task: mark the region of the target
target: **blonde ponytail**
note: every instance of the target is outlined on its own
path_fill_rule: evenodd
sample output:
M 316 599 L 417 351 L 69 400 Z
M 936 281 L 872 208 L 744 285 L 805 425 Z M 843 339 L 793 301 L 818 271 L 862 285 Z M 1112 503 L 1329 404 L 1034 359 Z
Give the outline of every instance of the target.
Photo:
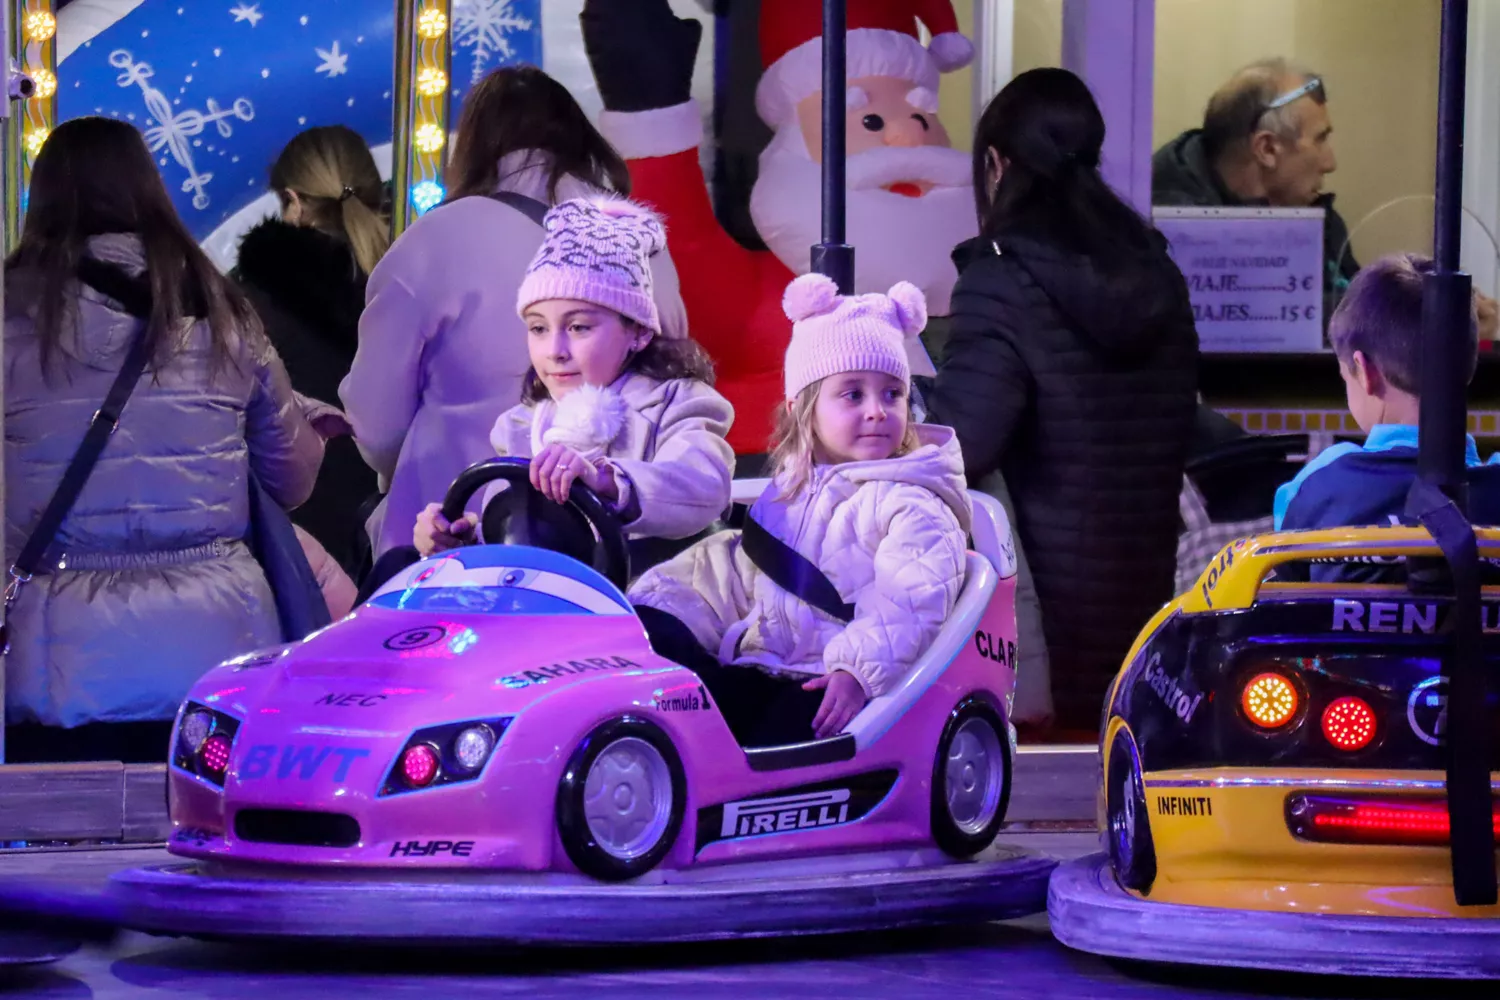
M 387 221 L 356 195 L 345 199 L 341 206 L 342 227 L 361 272 L 368 276 L 390 246 L 390 233 Z
M 367 144 L 356 132 L 342 125 L 308 129 L 291 139 L 271 169 L 270 184 L 286 202 L 289 192 L 295 192 L 303 206 L 303 223 L 345 239 L 362 274 L 369 275 L 390 245 L 389 224 L 379 210 L 385 190 Z

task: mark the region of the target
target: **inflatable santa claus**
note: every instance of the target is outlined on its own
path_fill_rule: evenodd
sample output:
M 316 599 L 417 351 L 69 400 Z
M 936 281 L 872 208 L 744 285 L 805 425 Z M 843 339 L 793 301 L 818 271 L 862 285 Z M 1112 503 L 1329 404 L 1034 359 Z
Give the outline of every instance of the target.
M 693 336 L 715 360 L 720 389 L 736 408 L 730 441 L 738 454 L 764 453 L 775 408 L 783 399 L 782 361 L 791 331 L 780 302 L 790 279 L 810 269 L 811 248 L 821 240 L 822 4 L 816 0 L 761 0 L 760 44 L 764 71 L 756 92 L 756 108 L 775 136 L 762 155 L 749 209 L 766 251 L 748 250 L 729 236 L 716 220 L 699 162 L 704 112 L 688 93 L 702 29 L 697 21 L 676 18 L 666 0 L 588 0 L 582 15 L 585 43 L 606 110 L 600 128 L 628 160 L 635 196 L 663 214 Z M 884 291 L 901 279 L 915 283 L 927 294 L 931 314 L 945 315 L 957 275 L 950 258 L 953 246 L 977 233 L 969 155 L 953 149 L 938 113 L 939 74 L 965 66 L 973 57 L 972 43 L 959 32 L 950 0 L 848 0 L 846 120 L 847 239 L 855 248 L 857 292 Z M 918 374 L 932 372 L 925 355 L 914 360 Z M 919 24 L 931 35 L 930 45 L 920 43 Z

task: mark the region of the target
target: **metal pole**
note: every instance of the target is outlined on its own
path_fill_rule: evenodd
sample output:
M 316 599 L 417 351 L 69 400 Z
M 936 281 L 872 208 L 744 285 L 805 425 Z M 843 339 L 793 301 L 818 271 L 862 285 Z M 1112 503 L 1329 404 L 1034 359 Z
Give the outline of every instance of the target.
M 1439 271 L 1446 272 L 1459 270 L 1461 238 L 1461 212 L 1467 45 L 1468 0 L 1446 0 L 1443 4 L 1440 43 L 1437 163 L 1436 167 L 1435 256 Z
M 812 248 L 811 261 L 812 269 L 833 279 L 843 295 L 852 294 L 854 286 L 854 248 L 846 243 L 846 26 L 846 0 L 823 0 L 822 170 L 822 242 Z
M 1434 234 L 1435 270 L 1424 282 L 1418 478 L 1409 500 L 1408 513 L 1417 515 L 1444 553 L 1446 575 L 1415 559 L 1409 562 L 1409 579 L 1414 590 L 1446 579 L 1454 597 L 1450 631 L 1439 674 L 1448 684 L 1445 783 L 1450 821 L 1451 868 L 1456 902 L 1461 906 L 1494 905 L 1498 895 L 1490 781 L 1491 739 L 1487 702 L 1488 672 L 1483 649 L 1478 545 L 1467 512 L 1467 388 L 1476 348 L 1471 334 L 1472 290 L 1471 277 L 1459 271 L 1468 0 L 1443 0 L 1441 20 Z
M 1468 0 L 1444 0 L 1442 11 L 1434 232 L 1436 273 L 1427 279 L 1424 289 L 1424 351 L 1419 464 L 1422 477 L 1452 498 L 1462 512 L 1467 510 L 1464 480 L 1467 422 L 1465 397 L 1473 348 L 1467 334 L 1472 297 L 1471 277 L 1459 271 L 1460 250 L 1463 146 Z

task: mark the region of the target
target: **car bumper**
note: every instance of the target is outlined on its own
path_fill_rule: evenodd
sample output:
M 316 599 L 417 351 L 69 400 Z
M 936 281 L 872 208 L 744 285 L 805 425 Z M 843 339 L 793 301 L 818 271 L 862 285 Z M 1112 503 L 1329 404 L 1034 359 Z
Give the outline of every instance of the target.
M 1308 769 L 1221 768 L 1147 773 L 1143 777 L 1158 872 L 1147 899 L 1158 902 L 1249 910 L 1415 918 L 1430 917 L 1500 918 L 1500 906 L 1458 907 L 1453 896 L 1450 852 L 1443 846 L 1376 846 L 1309 842 L 1294 835 L 1287 821 L 1287 798 L 1296 795 L 1376 795 L 1398 799 L 1442 796 L 1443 773 Z M 1500 790 L 1500 775 L 1493 775 L 1492 787 Z
M 174 768 L 170 772 L 173 830 L 167 846 L 172 854 L 197 860 L 284 866 L 387 869 L 413 871 L 467 868 L 541 872 L 555 867 L 550 811 L 515 807 L 526 798 L 501 782 L 477 782 L 382 798 L 367 794 L 342 793 L 248 795 L 231 787 L 226 791 Z M 331 844 L 316 843 L 320 823 L 346 835 Z M 299 822 L 283 823 L 263 818 L 290 813 Z M 261 812 L 259 824 L 241 822 L 246 813 Z
M 1063 944 L 1082 951 L 1140 961 L 1337 975 L 1467 979 L 1500 978 L 1500 919 L 1480 917 L 1463 920 L 1438 920 L 1415 917 L 1352 916 L 1317 912 L 1268 912 L 1249 909 L 1184 905 L 1160 900 L 1154 891 L 1149 900 L 1121 889 L 1104 854 L 1067 861 L 1053 873 L 1048 892 L 1049 929 Z

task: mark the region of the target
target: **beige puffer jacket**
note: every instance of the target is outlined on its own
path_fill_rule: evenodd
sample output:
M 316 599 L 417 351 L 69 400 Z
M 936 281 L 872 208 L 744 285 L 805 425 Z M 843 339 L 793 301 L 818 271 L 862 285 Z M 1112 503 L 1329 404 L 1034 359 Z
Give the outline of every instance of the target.
M 226 658 L 277 642 L 281 634 L 270 585 L 246 543 L 252 470 L 271 497 L 289 509 L 306 500 L 314 486 L 324 446 L 303 412 L 275 350 L 260 332 L 233 331 L 231 355 L 217 367 L 207 323 L 199 321 L 185 335 L 179 350 L 140 380 L 111 439 L 54 541 L 46 566 L 22 592 L 11 614 L 12 647 L 5 659 L 7 720 L 56 726 L 171 719 L 187 690 L 203 673 Z M 87 286 L 69 289 L 78 321 L 63 328 L 57 372 L 43 379 L 35 317 L 42 293 L 37 273 L 17 268 L 6 275 L 4 342 L 5 544 L 7 564 L 19 555 L 122 365 L 140 323 L 112 301 Z M 145 267 L 140 241 L 132 235 L 110 234 L 91 238 L 89 254 L 138 275 Z
M 721 532 L 642 576 L 630 590 L 631 601 L 676 615 L 702 644 L 724 662 L 761 666 L 769 671 L 816 675 L 842 669 L 857 677 L 871 698 L 893 687 L 934 639 L 953 608 L 963 584 L 967 537 L 972 517 L 961 453 L 951 429 L 924 424 L 917 428 L 919 447 L 905 457 L 818 467 L 811 484 L 790 501 L 779 500 L 774 484 L 754 505 L 751 515 L 771 533 L 818 566 L 857 613 L 847 627 L 778 587 L 749 561 L 735 532 Z

